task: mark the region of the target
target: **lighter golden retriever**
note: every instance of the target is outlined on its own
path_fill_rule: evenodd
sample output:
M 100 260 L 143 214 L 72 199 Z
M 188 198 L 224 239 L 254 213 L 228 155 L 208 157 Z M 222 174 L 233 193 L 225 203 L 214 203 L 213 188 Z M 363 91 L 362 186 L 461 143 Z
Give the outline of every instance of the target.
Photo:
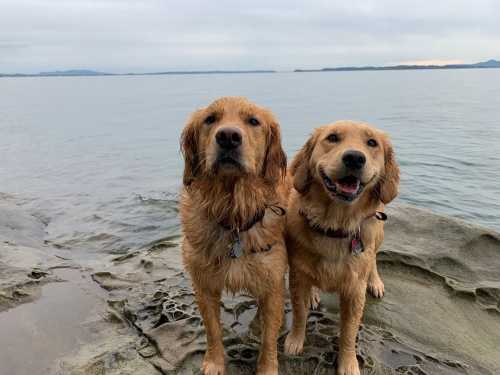
M 307 314 L 312 292 L 317 288 L 329 292 L 338 292 L 340 299 L 340 345 L 337 366 L 337 374 L 360 374 L 356 354 L 356 338 L 364 308 L 366 288 L 376 297 L 383 297 L 384 285 L 377 271 L 376 254 L 383 240 L 383 207 L 398 195 L 399 171 L 391 144 L 384 133 L 366 124 L 347 121 L 342 121 L 318 128 L 295 157 L 289 171 L 295 188 L 290 194 L 287 217 L 287 242 L 290 270 L 289 284 L 293 310 L 292 328 L 285 341 L 285 353 L 297 356 L 302 350 L 305 337 Z
M 224 290 L 234 293 L 242 291 L 255 297 L 258 302 L 262 326 L 261 348 L 257 366 L 257 374 L 278 374 L 277 340 L 283 316 L 285 283 L 284 277 L 288 267 L 284 236 L 285 226 L 284 209 L 288 189 L 285 184 L 286 168 L 286 156 L 281 146 L 279 125 L 272 113 L 241 97 L 224 97 L 197 111 L 192 115 L 182 134 L 181 147 L 185 160 L 185 165 L 180 210 L 184 236 L 182 248 L 184 264 L 191 277 L 199 309 L 203 319 L 207 337 L 207 348 L 201 369 L 204 374 L 224 374 L 224 354 L 221 325 L 219 317 L 221 294 Z

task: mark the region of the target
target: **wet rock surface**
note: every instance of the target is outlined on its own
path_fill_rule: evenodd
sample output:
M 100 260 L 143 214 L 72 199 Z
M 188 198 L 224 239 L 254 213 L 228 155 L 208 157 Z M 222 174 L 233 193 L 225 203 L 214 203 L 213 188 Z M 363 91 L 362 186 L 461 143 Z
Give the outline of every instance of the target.
M 22 208 L 17 205 L 7 197 L 1 196 L 0 209 L 0 312 L 26 302 L 34 301 L 39 295 L 41 286 L 48 282 L 56 280 L 50 272 L 50 267 L 55 267 L 60 263 L 57 258 L 49 256 L 45 250 L 46 246 L 43 239 L 45 234 L 45 224 L 42 220 L 24 212 Z
M 358 358 L 364 374 L 498 374 L 500 368 L 500 236 L 492 231 L 408 206 L 397 206 L 388 210 L 389 219 L 386 225 L 386 238 L 378 260 L 379 268 L 387 292 L 382 300 L 368 298 L 362 325 L 358 335 Z M 110 256 L 88 271 L 103 293 L 101 311 L 87 326 L 97 333 L 70 355 L 60 358 L 53 372 L 59 374 L 198 374 L 206 343 L 203 324 L 199 315 L 189 280 L 182 270 L 178 236 L 172 236 L 121 256 Z M 282 345 L 291 320 L 291 310 L 288 301 L 285 309 L 286 319 L 279 341 L 279 365 L 281 374 L 319 374 L 334 373 L 338 348 L 339 313 L 336 295 L 323 294 L 320 308 L 309 315 L 304 353 L 300 356 L 285 356 Z M 259 320 L 255 301 L 249 296 L 225 296 L 221 305 L 227 373 L 232 374 L 254 374 L 259 347 Z M 25 269 L 26 278 L 34 282 L 50 278 L 52 271 L 39 266 Z
M 500 242 L 498 235 L 487 230 L 409 207 L 398 207 L 390 210 L 384 246 L 379 258 L 380 269 L 386 285 L 387 295 L 380 301 L 369 298 L 362 326 L 358 336 L 358 356 L 364 374 L 495 374 L 500 368 L 500 361 L 495 348 L 500 347 L 499 285 Z M 94 274 L 94 280 L 109 292 L 109 311 L 117 319 L 131 327 L 138 334 L 135 349 L 139 355 L 161 373 L 189 374 L 198 372 L 206 343 L 202 322 L 199 316 L 188 278 L 180 269 L 178 239 L 172 238 L 130 255 L 113 259 L 113 267 Z M 282 352 L 284 338 L 291 320 L 290 304 L 286 306 L 286 323 L 279 341 L 280 372 L 286 374 L 314 374 L 333 373 L 338 349 L 339 314 L 336 296 L 323 295 L 320 310 L 311 312 L 308 323 L 304 355 L 294 357 L 287 356 Z M 259 327 L 256 302 L 245 296 L 227 296 L 222 300 L 221 313 L 225 331 L 226 367 L 230 374 L 254 374 L 259 347 Z

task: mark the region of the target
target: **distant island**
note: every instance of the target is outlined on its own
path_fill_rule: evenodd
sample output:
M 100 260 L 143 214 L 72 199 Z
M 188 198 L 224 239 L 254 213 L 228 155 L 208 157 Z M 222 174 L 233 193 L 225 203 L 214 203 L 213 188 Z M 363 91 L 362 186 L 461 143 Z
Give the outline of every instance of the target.
M 347 67 L 328 68 L 316 69 L 297 69 L 293 72 L 318 72 L 341 71 L 369 71 L 392 70 L 427 70 L 450 69 L 477 69 L 500 68 L 500 61 L 490 59 L 490 60 L 473 64 L 460 64 L 438 65 L 406 65 L 384 66 L 369 66 L 355 67 L 351 66 Z
M 35 73 L 0 73 L 0 78 L 5 77 L 52 77 L 105 76 L 141 76 L 164 75 L 195 75 L 218 74 L 241 74 L 264 73 L 278 73 L 274 70 L 213 70 L 191 71 L 167 71 L 136 73 L 132 72 L 128 73 L 114 73 L 85 69 L 74 69 L 70 70 L 60 70 Z M 339 67 L 334 68 L 330 67 L 319 69 L 296 69 L 292 72 L 302 73 L 300 72 L 328 72 L 351 71 L 373 71 L 396 70 L 433 70 L 456 69 L 477 69 L 500 68 L 500 61 L 492 59 L 487 61 L 470 64 L 427 65 L 405 65 L 383 66 L 362 66 L 358 67 L 354 66 Z
M 271 70 L 217 70 L 195 71 L 171 71 L 157 72 L 135 73 L 111 73 L 82 69 L 76 69 L 72 70 L 54 71 L 27 74 L 20 73 L 6 74 L 0 73 L 0 78 L 3 77 L 65 77 L 72 76 L 70 77 L 87 76 L 137 76 L 160 75 L 188 75 L 211 74 L 239 74 L 262 73 L 274 73 L 277 71 Z

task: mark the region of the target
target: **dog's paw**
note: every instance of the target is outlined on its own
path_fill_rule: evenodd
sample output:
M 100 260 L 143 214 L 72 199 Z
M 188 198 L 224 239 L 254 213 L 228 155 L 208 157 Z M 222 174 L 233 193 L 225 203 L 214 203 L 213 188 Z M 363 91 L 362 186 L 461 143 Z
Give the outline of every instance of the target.
M 317 310 L 319 306 L 320 300 L 320 294 L 319 289 L 315 287 L 311 287 L 310 296 L 310 304 L 309 306 L 311 310 Z
M 370 277 L 367 288 L 369 292 L 373 297 L 377 298 L 381 298 L 384 296 L 385 290 L 384 284 L 380 277 L 378 276 L 376 277 Z
M 304 340 L 304 336 L 302 335 L 297 335 L 290 332 L 285 339 L 284 350 L 287 355 L 298 355 L 302 353 L 303 349 Z
M 337 368 L 337 375 L 360 375 L 360 371 L 358 362 L 355 353 L 348 353 L 350 354 L 341 355 L 339 356 Z
M 203 361 L 202 370 L 202 374 L 205 375 L 224 375 L 225 373 L 225 369 L 224 362 L 220 363 L 221 362 L 217 362 L 210 360 L 206 359 Z

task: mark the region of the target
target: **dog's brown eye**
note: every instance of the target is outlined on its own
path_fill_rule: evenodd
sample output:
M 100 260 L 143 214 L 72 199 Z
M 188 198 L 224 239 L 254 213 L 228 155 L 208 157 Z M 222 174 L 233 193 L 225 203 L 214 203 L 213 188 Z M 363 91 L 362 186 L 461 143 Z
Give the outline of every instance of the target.
M 367 145 L 371 147 L 376 147 L 378 144 L 376 140 L 374 139 L 370 139 L 367 141 Z
M 331 134 L 326 138 L 329 142 L 334 143 L 335 143 L 339 141 L 339 139 L 337 135 L 338 134 L 331 133 L 333 134 Z
M 260 124 L 259 120 L 254 117 L 250 117 L 248 121 L 250 125 L 255 126 L 261 125 Z
M 216 119 L 215 115 L 209 115 L 205 120 L 205 124 L 209 125 L 214 123 L 216 120 Z

